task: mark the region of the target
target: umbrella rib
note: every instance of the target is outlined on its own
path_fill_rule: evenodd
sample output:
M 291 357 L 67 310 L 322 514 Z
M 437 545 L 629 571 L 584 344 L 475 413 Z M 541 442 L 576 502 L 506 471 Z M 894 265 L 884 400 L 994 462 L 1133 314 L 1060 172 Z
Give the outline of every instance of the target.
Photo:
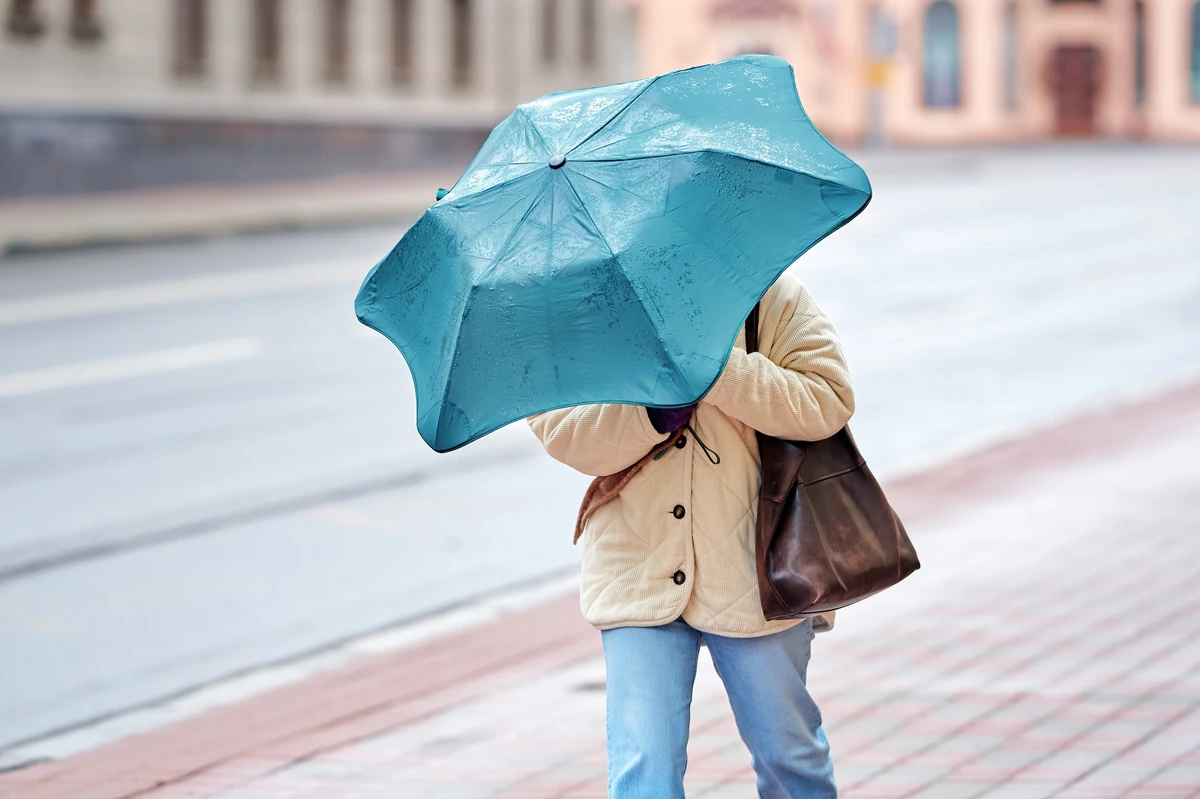
M 459 251 L 473 242 L 497 224 L 496 219 L 474 232 L 464 240 L 459 246 Z M 520 197 L 496 217 L 498 219 L 503 217 L 519 205 L 528 198 Z M 516 224 L 519 226 L 528 215 L 529 209 L 527 210 Z M 511 238 L 510 232 L 510 239 L 506 239 L 505 246 Z
M 579 155 L 573 160 L 582 161 L 602 160 L 598 159 L 585 158 L 586 155 L 629 141 L 634 138 L 650 132 L 675 125 L 686 119 L 685 116 L 665 121 L 655 125 L 640 129 L 637 132 L 616 140 L 607 143 Z
M 704 69 L 711 66 L 702 64 L 677 70 L 650 78 L 644 87 L 640 90 L 623 106 L 619 109 L 607 120 L 577 145 L 570 148 L 569 154 L 585 144 L 602 131 L 626 110 L 631 105 L 663 77 L 680 75 L 691 71 Z
M 480 196 L 495 190 L 501 189 L 532 174 L 532 170 L 509 178 L 479 191 L 466 193 L 454 199 L 458 200 Z M 549 150 L 543 137 L 522 107 L 518 106 L 514 113 L 519 114 L 529 128 L 534 133 L 545 152 L 549 154 Z M 516 161 L 505 164 L 499 164 L 498 167 L 523 165 L 540 166 L 544 162 L 536 161 Z M 457 186 L 474 166 L 473 162 L 454 185 Z
M 623 269 L 619 254 L 614 251 L 600 227 L 590 213 L 583 200 L 567 175 L 563 174 L 565 180 L 578 201 L 580 207 L 588 218 L 600 239 L 617 265 L 619 272 L 633 294 L 638 300 L 638 304 L 655 335 L 660 350 L 682 384 L 690 388 L 689 382 L 671 356 L 657 326 L 646 310 L 646 302 Z
M 574 173 L 609 190 L 626 194 L 640 202 L 650 204 L 650 201 L 644 198 L 624 187 L 611 185 L 593 176 L 575 169 Z
M 856 192 L 863 193 L 860 189 L 830 178 L 817 177 L 798 169 L 754 158 L 744 155 L 713 148 L 700 148 L 693 150 L 683 150 L 676 152 L 652 154 L 614 158 L 580 158 L 575 160 L 586 163 L 609 163 L 655 159 L 707 153 L 726 156 L 748 162 L 781 169 L 801 176 L 818 180 Z
M 575 173 L 590 181 L 606 188 L 612 191 L 616 191 L 627 194 L 640 202 L 648 202 L 646 199 L 641 197 L 625 188 L 618 186 L 613 186 L 598 179 L 591 175 L 575 170 Z M 715 254 L 711 246 L 699 239 L 690 231 L 683 227 L 676 221 L 668 216 L 661 216 L 659 218 L 671 224 L 678 229 L 685 233 L 695 241 L 699 243 Z M 744 257 L 748 257 L 744 251 L 733 242 L 731 240 L 728 244 Z M 677 154 L 664 154 L 656 156 L 646 156 L 655 158 L 664 157 L 672 157 L 676 155 L 684 155 L 693 153 L 681 153 Z M 820 180 L 804 173 L 795 172 L 803 177 L 813 179 Z M 721 151 L 701 150 L 693 152 L 714 152 L 720 154 L 725 154 Z M 748 212 L 748 208 L 742 212 Z M 606 240 L 605 244 L 608 246 Z
M 567 174 L 562 174 L 562 176 L 578 201 L 580 208 L 585 214 L 608 251 L 611 255 L 616 256 L 605 235 L 591 214 L 589 210 Z
M 530 170 L 505 179 L 501 182 L 476 191 L 472 191 L 459 195 L 454 198 L 455 202 L 470 198 L 483 196 L 493 191 L 507 187 L 516 182 L 535 174 L 535 170 Z M 539 166 L 541 162 L 513 162 L 505 166 L 527 165 L 534 166 Z
M 569 155 L 577 150 L 605 129 L 630 107 L 639 98 L 657 82 L 661 76 L 655 76 L 647 81 L 646 85 L 637 92 L 622 106 L 592 132 L 576 145 L 571 147 L 565 155 Z
M 457 187 L 464 177 L 474 169 L 478 160 L 482 154 L 483 150 L 481 149 L 471 161 L 460 175 L 451 186 L 450 191 L 451 193 Z M 539 142 L 540 140 L 544 151 L 547 149 L 544 140 L 541 140 L 540 134 L 538 134 Z M 523 114 L 523 117 L 531 128 L 533 123 L 529 120 L 528 116 Z M 535 164 L 539 162 L 511 162 L 512 164 L 525 163 L 531 163 Z M 519 105 L 516 110 L 521 112 L 521 108 Z M 469 197 L 473 195 L 465 195 Z
M 549 183 L 543 183 L 541 188 L 530 202 L 528 207 L 500 246 L 496 248 L 496 256 L 491 259 L 492 263 L 477 279 L 472 281 L 473 286 L 478 284 L 478 279 L 482 278 L 492 271 L 503 259 L 505 252 L 548 188 Z
M 551 155 L 550 149 L 543 135 L 527 112 L 523 107 L 518 106 L 517 110 L 521 113 L 522 118 L 537 137 L 542 146 L 544 151 L 547 155 Z

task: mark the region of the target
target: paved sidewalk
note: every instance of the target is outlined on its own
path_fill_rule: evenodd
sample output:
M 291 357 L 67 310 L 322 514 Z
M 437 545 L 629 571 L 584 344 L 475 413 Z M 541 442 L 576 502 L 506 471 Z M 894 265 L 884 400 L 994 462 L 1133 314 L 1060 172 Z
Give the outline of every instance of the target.
M 924 569 L 888 594 L 842 612 L 835 632 L 816 639 L 809 683 L 823 710 L 843 797 L 1020 797 L 1200 797 L 1200 491 L 1200 386 L 1190 386 L 1125 409 L 1083 417 L 895 483 L 888 489 L 919 547 Z M 603 670 L 597 635 L 580 622 L 573 595 L 474 630 L 385 655 L 63 761 L 0 775 L 0 797 L 79 799 L 215 797 L 222 799 L 364 799 L 604 797 Z M 707 663 L 697 679 L 687 795 L 723 799 L 754 796 L 752 773 L 715 673 Z
M 334 224 L 374 222 L 411 222 L 435 201 L 437 187 L 450 187 L 459 175 L 453 169 L 264 184 L 175 187 L 73 197 L 0 201 L 0 253 L 65 248 L 102 244 L 140 242 Z

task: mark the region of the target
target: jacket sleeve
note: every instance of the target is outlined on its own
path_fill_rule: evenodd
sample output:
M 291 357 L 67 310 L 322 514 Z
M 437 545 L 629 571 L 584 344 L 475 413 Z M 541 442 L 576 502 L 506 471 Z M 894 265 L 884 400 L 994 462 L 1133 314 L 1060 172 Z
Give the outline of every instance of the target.
M 764 298 L 760 322 L 760 352 L 750 353 L 735 346 L 724 371 L 705 399 L 728 415 L 767 435 L 790 440 L 813 441 L 830 437 L 846 424 L 854 411 L 854 396 L 841 346 L 834 327 L 799 280 L 786 273 L 779 282 L 771 303 Z
M 606 476 L 620 471 L 635 463 L 657 444 L 667 438 L 667 434 L 658 433 L 653 427 L 644 407 L 635 405 L 609 404 L 590 404 L 556 410 L 529 417 L 527 421 L 549 454 L 557 460 L 583 473 L 595 476 Z

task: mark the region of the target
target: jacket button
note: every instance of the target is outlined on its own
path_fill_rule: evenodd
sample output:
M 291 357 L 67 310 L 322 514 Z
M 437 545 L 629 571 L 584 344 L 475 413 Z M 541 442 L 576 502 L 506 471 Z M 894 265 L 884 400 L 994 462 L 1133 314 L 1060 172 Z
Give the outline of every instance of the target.
M 686 578 L 685 573 L 681 570 L 675 572 L 673 576 L 673 580 L 676 585 L 681 585 L 685 582 Z
M 687 443 L 687 437 L 682 435 L 675 441 L 675 447 L 681 449 L 685 447 Z
M 683 505 L 677 505 L 673 508 L 672 515 L 677 519 L 682 519 L 686 515 L 686 511 Z

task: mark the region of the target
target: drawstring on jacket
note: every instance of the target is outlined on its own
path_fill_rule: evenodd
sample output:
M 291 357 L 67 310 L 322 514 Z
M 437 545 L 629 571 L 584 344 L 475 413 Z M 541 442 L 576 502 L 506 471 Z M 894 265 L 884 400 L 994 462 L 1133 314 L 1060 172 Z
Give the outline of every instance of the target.
M 719 465 L 721 461 L 720 455 L 709 447 L 708 447 L 688 421 L 683 428 L 689 431 L 708 459 L 714 465 Z M 661 460 L 670 450 L 665 448 L 652 458 L 654 461 Z
M 713 465 L 719 465 L 721 461 L 719 454 L 707 446 L 689 422 L 684 427 L 689 431 L 695 439 L 697 443 L 702 449 L 707 457 Z

